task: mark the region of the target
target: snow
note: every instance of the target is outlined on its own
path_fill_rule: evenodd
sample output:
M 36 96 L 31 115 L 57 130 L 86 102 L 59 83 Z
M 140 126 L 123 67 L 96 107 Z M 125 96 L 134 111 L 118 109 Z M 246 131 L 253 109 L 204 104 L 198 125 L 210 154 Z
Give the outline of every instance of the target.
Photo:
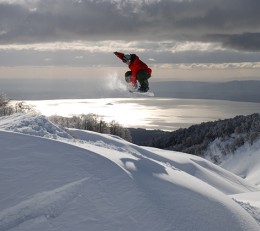
M 255 219 L 258 223 L 260 226 L 260 191 L 256 192 L 245 193 L 232 195 L 230 197 L 232 198 L 244 208 L 247 212 L 251 214 L 251 216 L 255 218 Z
M 16 114 L 9 117 L 0 117 L 0 188 L 0 231 L 25 231 L 29 230 L 48 231 L 115 230 L 188 231 L 192 230 L 207 231 L 255 231 L 259 230 L 259 214 L 257 208 L 259 201 L 259 188 L 251 182 L 238 176 L 199 157 L 181 153 L 137 146 L 114 136 L 73 129 L 66 131 L 49 122 L 46 117 L 32 114 Z M 250 172 L 251 178 L 254 173 Z
M 260 191 L 256 191 L 258 192 L 254 192 L 244 193 L 232 195 L 232 199 L 233 198 L 240 201 L 252 204 L 254 206 L 260 208 Z
M 55 139 L 61 138 L 65 138 L 72 139 L 72 138 L 68 133 L 63 130 L 59 128 L 47 119 L 45 116 L 32 113 L 28 115 L 29 114 L 21 114 L 17 113 L 10 116 L 0 118 L 0 128 L 4 129 L 9 131 L 18 132 L 25 134 L 33 135 L 38 136 Z
M 237 150 L 234 154 L 234 155 L 229 156 L 229 159 L 225 160 L 223 164 L 221 166 L 226 169 L 246 179 L 250 182 L 256 185 L 260 186 L 260 140 L 259 140 L 252 145 L 246 144 Z

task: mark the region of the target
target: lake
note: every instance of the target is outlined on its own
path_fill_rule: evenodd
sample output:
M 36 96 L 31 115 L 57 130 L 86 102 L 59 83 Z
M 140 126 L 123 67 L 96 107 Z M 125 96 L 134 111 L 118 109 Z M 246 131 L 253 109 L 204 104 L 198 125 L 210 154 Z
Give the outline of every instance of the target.
M 42 100 L 30 100 L 25 102 L 35 106 L 38 111 L 47 116 L 54 115 L 70 116 L 75 115 L 93 113 L 103 117 L 105 121 L 110 122 L 114 120 L 118 122 L 125 127 L 168 130 L 171 131 L 180 128 L 185 128 L 194 124 L 198 124 L 202 122 L 213 121 L 220 119 L 232 118 L 238 115 L 247 115 L 255 113 L 260 113 L 260 103 L 237 102 L 218 100 L 177 99 L 167 98 L 159 98 L 154 97 L 150 98 L 116 98 L 86 99 Z

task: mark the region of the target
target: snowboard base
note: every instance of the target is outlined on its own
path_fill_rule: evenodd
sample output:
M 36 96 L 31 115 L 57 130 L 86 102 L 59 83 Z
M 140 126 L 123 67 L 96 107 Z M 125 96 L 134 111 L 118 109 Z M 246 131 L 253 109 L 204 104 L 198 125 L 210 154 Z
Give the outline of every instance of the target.
M 144 92 L 137 91 L 133 90 L 129 90 L 129 92 L 135 94 L 144 95 L 152 97 L 154 96 L 154 93 L 150 91 Z

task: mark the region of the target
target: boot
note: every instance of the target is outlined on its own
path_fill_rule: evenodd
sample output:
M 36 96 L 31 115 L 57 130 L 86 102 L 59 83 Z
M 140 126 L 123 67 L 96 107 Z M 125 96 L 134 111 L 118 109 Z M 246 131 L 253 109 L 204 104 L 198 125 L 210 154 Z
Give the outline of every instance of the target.
M 138 91 L 143 92 L 147 92 L 149 89 L 149 82 L 147 80 L 143 80 L 145 81 L 140 82 L 140 88 L 139 86 Z

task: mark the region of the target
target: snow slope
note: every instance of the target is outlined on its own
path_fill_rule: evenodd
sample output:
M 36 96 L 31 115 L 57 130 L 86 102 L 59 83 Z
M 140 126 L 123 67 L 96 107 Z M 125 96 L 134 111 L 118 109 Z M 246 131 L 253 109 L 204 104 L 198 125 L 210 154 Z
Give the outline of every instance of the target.
M 250 182 L 256 185 L 260 186 L 260 139 L 259 141 L 253 144 L 252 146 L 248 144 L 246 144 L 237 150 L 234 154 L 229 156 L 229 159 L 225 160 L 221 166 L 226 169 L 246 179 Z
M 78 130 L 69 130 L 69 134 L 49 122 L 46 118 L 29 115 L 15 115 L 11 117 L 0 117 L 0 147 L 0 231 L 10 230 L 15 231 L 36 230 L 40 231 L 103 230 L 125 230 L 188 231 L 192 230 L 205 231 L 250 231 L 259 231 L 259 226 L 250 214 L 231 198 L 231 194 L 258 193 L 258 189 L 246 181 L 220 168 L 201 158 L 174 152 L 136 146 L 117 137 Z M 33 132 L 34 127 L 42 132 Z M 10 118 L 15 118 L 14 124 Z M 72 140 L 72 135 L 78 138 Z M 31 121 L 26 124 L 22 121 Z

